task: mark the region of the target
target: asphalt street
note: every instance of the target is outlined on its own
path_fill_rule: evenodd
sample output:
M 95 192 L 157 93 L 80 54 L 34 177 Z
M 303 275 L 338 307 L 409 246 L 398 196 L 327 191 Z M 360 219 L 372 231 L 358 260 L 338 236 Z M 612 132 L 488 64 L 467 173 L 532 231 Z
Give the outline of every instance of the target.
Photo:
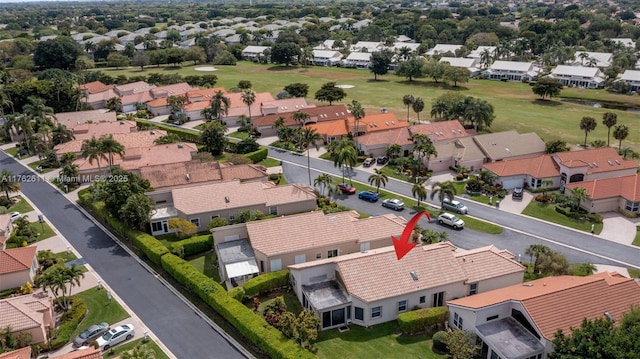
M 429 223 L 424 219 L 419 222 L 420 227 L 447 232 L 452 243 L 461 248 L 470 249 L 492 244 L 501 249 L 507 249 L 513 253 L 524 255 L 525 249 L 531 244 L 543 244 L 556 251 L 563 253 L 570 262 L 614 265 L 640 268 L 640 249 L 608 241 L 559 226 L 539 221 L 533 218 L 504 211 L 469 201 L 464 201 L 469 210 L 469 215 L 498 224 L 505 228 L 501 235 L 493 235 L 474 231 L 467 228 L 457 231 L 434 223 Z M 308 183 L 307 156 L 295 155 L 285 151 L 269 148 L 269 156 L 283 161 L 283 173 L 288 182 Z M 392 212 L 378 204 L 373 204 L 359 199 L 355 196 L 342 195 L 337 198 L 347 206 L 361 212 L 376 215 Z M 333 166 L 332 162 L 311 157 L 312 179 L 316 178 L 320 173 L 328 173 L 336 177 L 342 177 L 341 170 Z M 384 189 L 411 198 L 411 184 L 390 178 Z M 354 168 L 351 174 L 352 180 L 367 184 L 368 173 Z M 406 208 L 402 214 L 406 219 L 411 217 Z M 427 199 L 432 204 L 436 203 Z
M 0 151 L 0 167 L 11 171 L 15 175 L 24 175 L 20 190 L 28 197 L 103 279 L 177 358 L 245 358 L 245 356 L 167 288 L 90 220 L 64 196 L 49 184 L 41 181 L 29 170 L 4 153 Z

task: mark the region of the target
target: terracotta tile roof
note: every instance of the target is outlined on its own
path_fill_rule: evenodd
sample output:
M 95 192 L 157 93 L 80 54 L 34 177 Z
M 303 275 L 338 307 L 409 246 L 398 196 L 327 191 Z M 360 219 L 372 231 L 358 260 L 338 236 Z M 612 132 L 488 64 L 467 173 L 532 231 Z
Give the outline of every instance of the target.
M 94 94 L 106 91 L 114 88 L 113 87 L 112 85 L 107 85 L 99 81 L 96 81 L 81 85 L 78 86 L 78 88 L 85 91 L 89 94 Z
M 552 155 L 560 165 L 572 168 L 586 167 L 588 174 L 605 172 L 626 169 L 638 168 L 640 165 L 635 160 L 626 160 L 621 157 L 613 147 L 605 147 L 603 148 L 598 148 L 575 151 L 560 152 Z
M 201 111 L 205 109 L 210 107 L 210 100 L 206 100 L 208 101 L 200 101 L 187 104 L 183 107 L 186 112 Z
M 520 134 L 513 130 L 509 131 L 478 135 L 473 137 L 474 140 L 486 155 L 489 158 L 493 161 L 497 161 L 511 157 L 530 155 L 533 156 L 545 153 L 545 145 L 538 135 L 533 133 Z
M 262 102 L 261 107 L 263 109 L 276 109 L 278 113 L 282 113 L 293 112 L 301 110 L 310 106 L 307 104 L 306 99 L 298 97 L 299 98 L 294 98 L 278 99 L 271 101 L 266 101 Z M 313 104 L 311 107 L 315 107 Z
M 34 258 L 36 255 L 37 248 L 35 247 L 22 247 L 0 251 L 0 275 L 5 274 L 19 272 L 31 269 Z
M 472 137 L 464 137 L 453 140 L 445 141 L 438 141 L 433 144 L 437 152 L 437 158 L 459 158 L 461 162 L 484 159 L 484 153 L 474 140 Z
M 410 127 L 410 133 L 414 134 L 418 133 L 428 135 L 433 142 L 471 136 L 475 135 L 475 131 L 471 131 L 471 133 L 463 127 L 458 120 L 451 120 L 449 121 L 441 121 L 424 124 L 414 125 Z
M 13 351 L 0 354 L 0 359 L 31 359 L 31 346 L 27 346 Z
M 340 119 L 345 119 L 351 117 L 345 105 L 332 105 L 330 106 L 308 107 L 300 111 L 310 115 L 310 123 L 318 122 L 333 121 Z M 284 126 L 296 126 L 300 124 L 293 119 L 293 112 L 289 112 L 287 113 L 275 114 L 263 116 L 253 119 L 252 121 L 255 125 L 260 127 L 273 126 L 276 120 L 281 117 L 285 119 Z
M 143 81 L 139 81 L 137 82 L 120 85 L 115 87 L 117 93 L 121 94 L 122 93 L 132 91 L 132 93 L 147 92 L 152 88 L 156 86 L 147 83 Z
M 494 278 L 518 272 L 524 272 L 527 268 L 514 260 L 514 255 L 506 251 L 497 249 L 494 245 L 489 246 L 466 251 L 456 252 L 455 256 L 462 267 L 467 276 L 467 283 L 476 283 L 483 280 Z M 500 262 L 502 265 L 495 265 Z
M 548 277 L 471 296 L 447 302 L 451 305 L 475 309 L 515 300 L 521 302 L 524 308 L 544 337 L 551 340 L 558 329 L 562 329 L 565 334 L 571 333 L 571 328 L 576 328 L 580 326 L 584 318 L 592 319 L 602 317 L 604 312 L 609 312 L 618 323 L 623 313 L 629 310 L 630 306 L 640 304 L 640 286 L 632 279 L 626 278 L 617 273 L 606 272 L 586 277 L 566 276 Z
M 371 132 L 382 131 L 397 128 L 409 127 L 409 122 L 402 120 L 398 120 L 393 113 L 378 113 L 376 114 L 367 115 L 359 121 L 358 128 L 360 132 Z M 355 127 L 355 118 L 348 118 L 347 120 L 350 131 L 352 132 Z
M 21 331 L 39 327 L 43 324 L 44 318 L 44 312 L 51 309 L 53 305 L 52 298 L 48 296 L 45 292 L 38 292 L 31 295 L 26 295 L 0 300 L 0 327 L 5 328 L 9 326 L 15 331 Z
M 148 147 L 139 147 L 129 148 L 125 150 L 124 159 L 119 156 L 114 156 L 113 160 L 113 164 L 119 166 L 123 169 L 129 171 L 136 170 L 142 167 L 170 163 L 192 161 L 192 155 L 197 152 L 197 148 L 195 144 L 187 143 L 181 143 L 179 148 L 176 144 L 166 145 L 155 145 Z M 74 164 L 78 165 L 80 171 L 98 170 L 97 160 L 92 164 L 86 159 L 81 158 L 74 161 Z M 101 160 L 101 166 L 103 169 L 106 165 L 105 160 Z
M 140 167 L 140 176 L 145 179 L 149 180 L 151 187 L 155 189 L 185 185 L 212 181 L 231 180 L 235 179 L 246 180 L 264 178 L 267 176 L 266 169 L 262 166 L 250 164 L 240 165 L 221 164 L 217 161 L 209 162 L 201 162 L 197 160 L 193 161 L 162 164 L 151 166 Z
M 529 175 L 536 178 L 544 178 L 558 176 L 560 175 L 559 168 L 550 155 L 543 155 L 538 157 L 519 159 L 507 160 L 484 164 L 483 167 L 500 177 L 519 175 Z
M 150 89 L 151 95 L 155 98 L 160 97 L 179 96 L 187 94 L 190 90 L 197 90 L 197 88 L 193 88 L 185 82 L 180 83 L 162 86 L 156 87 Z
M 93 135 L 98 138 L 101 136 L 111 134 L 137 132 L 137 127 L 134 121 L 113 121 L 110 122 L 86 123 L 77 125 L 72 129 L 75 139 L 76 140 L 90 139 Z
M 83 350 L 78 351 L 74 351 L 66 354 L 51 357 L 51 359 L 102 359 L 102 354 L 101 350 L 93 347 L 88 348 Z
M 358 142 L 363 145 L 368 146 L 382 145 L 387 146 L 391 144 L 398 144 L 402 146 L 406 145 L 410 145 L 413 143 L 409 139 L 410 134 L 408 126 L 403 128 L 399 128 L 383 131 L 369 132 L 365 134 L 358 137 Z
M 115 133 L 113 135 L 114 140 L 118 142 L 126 149 L 140 147 L 149 147 L 153 145 L 155 140 L 167 134 L 167 132 L 163 130 L 159 130 L 149 130 L 133 132 Z M 83 138 L 77 139 L 54 146 L 54 149 L 58 155 L 63 154 L 68 152 L 77 153 L 81 152 L 82 143 L 87 137 Z M 100 136 L 96 136 L 97 139 Z
M 250 222 L 246 224 L 249 239 L 254 250 L 258 251 L 268 256 L 301 251 L 306 249 L 321 248 L 353 241 L 359 241 L 364 242 L 388 238 L 391 246 L 391 235 L 400 235 L 406 223 L 403 219 L 392 214 L 384 216 L 372 217 L 364 219 L 358 219 L 359 213 L 350 211 L 324 215 L 321 210 L 305 213 L 274 218 L 267 220 Z
M 242 115 L 249 116 L 249 107 L 242 102 L 242 93 L 226 93 L 225 96 L 229 99 L 230 105 L 228 111 L 228 117 L 238 117 Z M 273 96 L 269 93 L 264 92 L 262 93 L 255 93 L 255 102 L 251 106 L 251 116 L 256 117 L 261 115 L 261 111 L 260 104 L 267 101 L 272 101 L 274 100 Z
M 307 186 L 296 184 L 290 184 L 282 186 L 276 186 L 270 182 L 242 182 L 234 180 L 181 188 L 173 189 L 172 194 L 174 207 L 185 215 L 203 213 L 227 209 L 240 209 L 257 205 L 274 206 L 289 203 L 293 203 L 303 200 L 316 199 L 312 189 Z M 208 199 L 203 202 L 203 198 Z
M 578 187 L 582 187 L 586 189 L 591 200 L 595 200 L 616 197 L 622 197 L 627 200 L 635 202 L 640 201 L 640 175 L 634 173 L 634 175 L 592 180 L 590 181 L 577 182 L 566 184 L 566 187 L 570 189 Z
M 154 100 L 146 102 L 146 105 L 149 107 L 163 107 L 168 106 L 168 98 L 159 98 Z
M 115 112 L 108 112 L 105 110 L 90 110 L 88 111 L 69 112 L 57 113 L 55 115 L 58 123 L 62 124 L 69 129 L 73 130 L 76 126 L 80 124 L 84 124 L 90 121 L 95 123 L 100 122 L 116 122 L 117 120 Z
M 149 90 L 141 92 L 136 92 L 132 94 L 128 95 L 125 95 L 121 97 L 121 102 L 123 106 L 126 105 L 134 104 L 139 103 L 146 103 L 154 99 Z
M 313 123 L 304 126 L 310 128 L 315 129 L 317 133 L 323 136 L 334 137 L 345 136 L 349 133 L 348 131 L 347 124 L 345 120 L 334 120 L 336 121 Z
M 90 94 L 81 100 L 84 102 L 90 104 L 96 103 L 104 101 L 105 102 L 112 98 L 116 97 L 120 97 L 119 96 L 114 89 L 108 89 L 107 91 L 91 94 Z
M 215 87 L 213 88 L 194 89 L 187 92 L 187 97 L 189 101 L 194 101 L 201 102 L 203 101 L 210 102 L 213 97 L 214 97 L 219 90 L 226 94 L 225 88 L 221 87 Z

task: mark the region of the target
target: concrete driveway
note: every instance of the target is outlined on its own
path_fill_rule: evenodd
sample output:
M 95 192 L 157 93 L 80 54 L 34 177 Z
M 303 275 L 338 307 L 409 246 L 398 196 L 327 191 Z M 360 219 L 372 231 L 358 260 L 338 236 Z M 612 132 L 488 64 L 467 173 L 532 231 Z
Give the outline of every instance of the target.
M 615 212 L 603 213 L 603 228 L 601 233 L 597 236 L 618 243 L 630 245 L 633 241 L 637 232 L 636 225 L 640 224 L 640 220 L 627 218 L 620 214 Z
M 500 210 L 509 211 L 507 212 L 520 214 L 529 204 L 534 198 L 534 194 L 527 191 L 523 191 L 523 195 L 522 199 L 518 200 L 513 199 L 510 193 L 502 199 L 501 198 L 499 206 Z M 495 204 L 496 199 L 495 197 L 494 202 Z

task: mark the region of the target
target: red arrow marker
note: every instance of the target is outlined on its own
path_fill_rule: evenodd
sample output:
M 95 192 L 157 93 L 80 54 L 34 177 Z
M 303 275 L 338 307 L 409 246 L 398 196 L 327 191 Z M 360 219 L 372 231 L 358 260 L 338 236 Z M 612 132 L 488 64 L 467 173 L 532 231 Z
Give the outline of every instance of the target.
M 399 240 L 392 235 L 392 240 L 398 261 L 408 253 L 408 252 L 416 246 L 416 243 L 410 241 L 410 237 L 416 226 L 421 216 L 426 215 L 430 222 L 431 219 L 429 213 L 425 211 L 422 211 L 413 216 L 407 224 L 404 229 Z

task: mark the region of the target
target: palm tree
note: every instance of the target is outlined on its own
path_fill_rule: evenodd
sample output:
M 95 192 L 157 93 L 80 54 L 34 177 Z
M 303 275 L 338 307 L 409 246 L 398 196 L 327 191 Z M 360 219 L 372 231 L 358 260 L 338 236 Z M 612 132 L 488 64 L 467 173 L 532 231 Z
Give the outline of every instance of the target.
M 146 345 L 143 344 L 134 348 L 133 350 L 127 351 L 122 353 L 121 356 L 122 359 L 155 359 L 156 357 L 154 351 Z
M 334 166 L 342 168 L 342 183 L 345 183 L 344 179 L 345 177 L 345 169 L 351 169 L 355 165 L 357 161 L 357 157 L 356 152 L 354 147 L 350 145 L 347 146 L 343 145 L 337 149 L 334 158 Z M 345 141 L 345 143 L 349 143 L 352 141 Z M 350 178 L 350 184 L 351 182 L 351 176 Z
M 584 131 L 585 133 L 584 145 L 582 146 L 586 147 L 587 143 L 587 139 L 588 133 L 592 131 L 596 128 L 597 124 L 596 120 L 592 117 L 583 117 L 580 123 L 580 129 Z
M 119 114 L 122 110 L 122 100 L 118 97 L 113 97 L 106 101 L 105 107 L 110 111 L 113 111 Z
M 90 164 L 93 164 L 93 161 L 96 160 L 98 165 L 99 172 L 101 172 L 100 160 L 103 159 L 107 160 L 103 146 L 103 142 L 94 136 L 90 139 L 87 139 L 83 141 L 81 148 L 81 157 L 88 159 Z
M 453 199 L 457 193 L 457 190 L 453 182 L 449 181 L 444 182 L 435 182 L 432 186 L 432 190 L 430 196 L 431 199 L 433 200 L 436 195 L 438 195 L 438 199 L 442 208 L 445 198 Z
M 300 129 L 299 145 L 302 149 L 306 149 L 307 153 L 307 167 L 308 171 L 309 185 L 312 185 L 310 169 L 310 152 L 309 147 L 314 144 L 317 150 L 318 146 L 317 142 L 323 138 L 315 129 L 307 127 Z
M 33 138 L 34 132 L 33 123 L 29 117 L 25 115 L 17 115 L 13 117 L 14 125 L 16 128 L 18 134 L 24 136 L 24 139 L 27 146 L 27 150 L 29 154 L 33 153 Z
M 248 106 L 249 113 L 249 117 L 251 120 L 251 106 L 256 100 L 256 96 L 254 92 L 250 89 L 246 89 L 242 91 L 242 93 L 241 98 L 243 103 Z
M 374 169 L 374 174 L 370 175 L 368 179 L 369 184 L 374 185 L 375 183 L 376 188 L 376 192 L 379 193 L 379 189 L 381 185 L 385 187 L 388 181 L 388 176 L 380 169 Z
M 330 188 L 332 188 L 331 184 L 332 182 L 332 177 L 328 174 L 325 173 L 318 176 L 314 181 L 314 186 L 316 187 L 320 187 L 321 189 L 321 193 L 324 194 L 325 189 Z
M 386 153 L 386 154 L 390 159 L 394 159 L 399 157 L 402 151 L 402 146 L 398 144 L 392 144 L 387 148 Z
M 354 135 L 354 139 L 356 154 L 359 152 L 358 144 L 359 126 L 359 121 L 365 117 L 365 112 L 361 104 L 357 101 L 353 99 L 352 103 L 347 105 L 348 109 L 353 117 L 354 117 L 355 127 L 353 134 Z
M 415 99 L 413 95 L 409 94 L 405 95 L 404 95 L 402 100 L 404 105 L 407 106 L 407 121 L 409 121 L 409 113 L 410 107 L 413 103 Z
M 449 106 L 446 101 L 442 100 L 443 99 L 438 99 L 433 103 L 430 114 L 431 116 L 432 117 L 440 119 L 446 118 L 449 111 Z
M 525 254 L 530 256 L 530 262 L 533 263 L 533 270 L 535 271 L 540 261 L 541 257 L 542 257 L 551 253 L 550 248 L 542 244 L 533 244 L 526 247 Z
M 427 191 L 423 184 L 424 183 L 414 183 L 412 187 L 412 193 L 413 197 L 417 199 L 417 206 L 420 207 L 420 202 L 425 200 L 427 197 Z
M 53 295 L 57 298 L 59 293 L 61 292 L 62 296 L 61 306 L 65 311 L 69 309 L 69 297 L 73 287 L 80 285 L 80 279 L 84 278 L 84 274 L 83 270 L 74 264 L 70 268 L 63 265 L 56 265 L 51 267 L 40 276 L 36 281 L 36 285 L 50 289 Z
M 310 115 L 308 113 L 300 111 L 297 111 L 292 114 L 292 116 L 293 120 L 299 123 L 301 127 L 304 127 L 306 123 L 306 122 L 310 117 Z M 284 118 L 283 121 L 284 123 Z
M 21 187 L 19 182 L 15 180 L 17 179 L 12 172 L 4 168 L 0 173 L 0 191 L 4 192 L 8 201 L 10 198 L 9 193 L 19 191 Z
M 423 99 L 419 97 L 417 97 L 412 104 L 412 108 L 417 115 L 417 122 L 420 123 L 420 111 L 421 113 L 424 109 L 425 104 L 424 103 Z
M 602 124 L 606 126 L 608 128 L 607 143 L 607 147 L 610 146 L 610 141 L 611 127 L 615 126 L 617 123 L 617 114 L 612 112 L 607 112 L 603 114 L 603 119 Z
M 636 159 L 640 158 L 640 153 L 637 152 L 630 148 L 627 147 L 620 150 L 620 154 L 625 160 L 628 158 L 632 159 Z
M 74 137 L 73 131 L 69 130 L 65 125 L 59 123 L 53 127 L 51 131 L 52 133 L 52 139 L 53 145 L 56 145 L 68 142 L 76 138 Z
M 616 140 L 619 140 L 619 152 L 622 148 L 621 146 L 622 140 L 623 140 L 627 138 L 629 134 L 629 130 L 627 126 L 623 124 L 615 126 L 613 135 Z
M 223 91 L 217 91 L 214 96 L 211 100 L 211 114 L 213 118 L 217 120 L 221 120 L 224 115 L 225 118 L 228 114 L 228 110 L 230 106 L 230 102 L 229 98 L 225 97 Z
M 111 168 L 113 165 L 113 155 L 116 154 L 122 158 L 124 157 L 125 149 L 123 145 L 113 138 L 113 135 L 109 134 L 109 135 L 101 137 L 99 141 L 101 142 L 102 149 L 103 153 L 108 155 L 108 166 Z
M 584 60 L 590 58 L 589 54 L 585 52 L 581 52 L 578 56 L 580 58 L 581 62 L 581 66 L 584 66 Z
M 487 68 L 491 63 L 493 59 L 493 57 L 490 50 L 488 49 L 484 49 L 480 55 L 480 63 L 482 66 L 482 68 Z
M 588 199 L 589 198 L 589 194 L 586 189 L 587 188 L 581 187 L 574 187 L 576 188 L 572 188 L 569 196 L 572 200 L 574 204 L 574 210 L 578 210 L 579 207 L 581 202 Z

